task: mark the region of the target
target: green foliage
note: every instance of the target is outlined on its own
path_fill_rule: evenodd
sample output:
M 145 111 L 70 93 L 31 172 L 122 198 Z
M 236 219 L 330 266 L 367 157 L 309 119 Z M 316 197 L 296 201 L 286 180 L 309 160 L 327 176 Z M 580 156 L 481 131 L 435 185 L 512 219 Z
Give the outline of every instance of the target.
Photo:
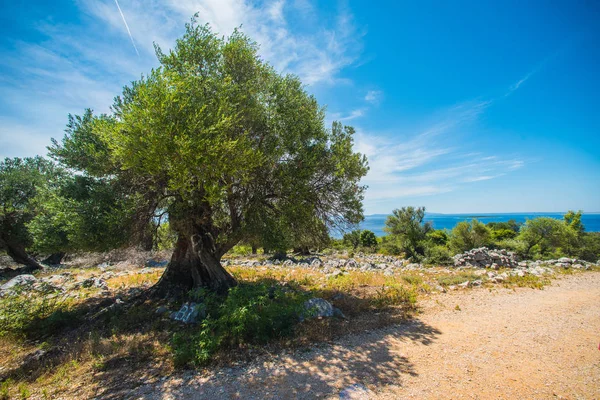
M 536 258 L 541 257 L 554 257 L 564 255 L 564 251 L 568 251 L 576 238 L 576 234 L 562 221 L 547 217 L 540 217 L 525 221 L 526 222 L 521 229 L 518 239 L 526 244 L 526 248 L 525 255 Z
M 380 252 L 385 255 L 393 255 L 398 256 L 403 254 L 403 251 L 399 242 L 398 238 L 389 235 L 381 238 L 381 242 L 379 248 Z
M 431 230 L 427 235 L 427 239 L 434 245 L 438 245 L 445 246 L 449 238 L 447 232 L 444 230 Z
M 511 230 L 516 233 L 518 233 L 522 224 L 521 223 L 517 223 L 514 219 L 510 219 L 509 221 L 505 222 L 490 222 L 485 225 L 493 231 L 507 230 Z
M 457 224 L 452 230 L 448 244 L 451 250 L 458 253 L 470 250 L 474 248 L 485 246 L 490 244 L 490 230 L 482 223 L 475 219 L 470 222 L 462 221 Z
M 73 176 L 63 179 L 61 186 L 52 190 L 41 190 L 34 200 L 36 215 L 27 226 L 34 240 L 34 250 L 44 253 L 62 252 L 78 250 L 91 251 L 104 251 L 119 247 L 127 243 L 133 233 L 131 221 L 133 217 L 132 199 L 123 192 L 116 182 L 81 176 Z
M 11 256 L 14 248 L 24 249 L 30 247 L 33 243 L 33 239 L 26 226 L 36 215 L 34 200 L 40 191 L 49 190 L 57 184 L 61 177 L 61 171 L 54 166 L 51 162 L 40 157 L 32 158 L 8 158 L 0 162 L 0 249 L 6 250 Z
M 415 259 L 419 259 L 425 255 L 425 251 L 427 235 L 433 229 L 430 223 L 424 223 L 425 208 L 403 207 L 404 208 L 392 210 L 394 211 L 386 220 L 384 230 L 397 240 L 397 243 L 402 251 L 409 257 Z
M 370 248 L 374 248 L 378 245 L 377 239 L 373 231 L 367 230 L 363 230 L 360 234 L 360 242 L 363 247 Z
M 449 265 L 453 264 L 452 256 L 448 248 L 444 246 L 440 245 L 427 245 L 425 252 L 425 263 L 432 265 Z
M 508 239 L 514 239 L 518 234 L 518 233 L 511 229 L 493 229 L 491 232 L 491 239 L 494 241 L 500 241 Z
M 343 243 L 350 248 L 354 250 L 355 250 L 360 246 L 361 242 L 361 231 L 359 230 L 355 230 L 350 232 L 343 235 Z
M 196 332 L 175 334 L 172 343 L 176 364 L 180 366 L 190 364 L 203 365 L 210 361 L 219 350 L 260 343 L 264 343 L 270 340 L 289 336 L 298 322 L 304 303 L 308 298 L 307 294 L 262 282 L 252 284 L 244 283 L 230 290 L 226 298 L 219 297 L 212 293 L 204 290 L 197 290 L 194 295 L 197 299 L 201 299 L 206 306 L 208 316 L 201 324 Z
M 589 233 L 584 233 L 579 243 L 580 245 L 577 251 L 577 257 L 587 261 L 593 262 L 597 262 L 600 258 L 600 232 L 587 232 Z
M 172 230 L 168 222 L 164 222 L 157 227 L 157 231 L 156 246 L 158 250 L 168 250 L 173 249 L 176 241 L 176 234 Z
M 47 334 L 62 328 L 73 322 L 74 318 L 71 311 L 72 301 L 63 298 L 44 295 L 29 295 L 18 290 L 16 290 L 0 299 L 0 337 L 9 336 L 9 337 L 20 338 L 29 335 L 37 336 Z
M 581 221 L 582 211 L 575 212 L 570 209 L 563 217 L 564 221 L 568 228 L 569 228 L 579 236 L 584 233 L 584 227 Z

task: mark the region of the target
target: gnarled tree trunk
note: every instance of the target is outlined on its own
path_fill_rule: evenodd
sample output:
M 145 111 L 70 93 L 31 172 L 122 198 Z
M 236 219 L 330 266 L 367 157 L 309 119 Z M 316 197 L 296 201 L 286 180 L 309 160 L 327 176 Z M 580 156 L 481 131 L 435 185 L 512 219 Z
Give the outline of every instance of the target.
M 7 255 L 11 257 L 15 262 L 26 266 L 28 270 L 33 270 L 42 269 L 42 266 L 32 257 L 26 252 L 25 248 L 22 244 L 14 242 L 8 239 L 0 238 L 0 247 L 6 250 Z
M 212 236 L 208 233 L 198 231 L 196 232 L 180 232 L 170 261 L 156 288 L 160 294 L 175 293 L 184 293 L 194 288 L 205 287 L 220 293 L 224 293 L 230 288 L 238 284 L 235 280 L 220 264 L 221 255 L 217 250 Z

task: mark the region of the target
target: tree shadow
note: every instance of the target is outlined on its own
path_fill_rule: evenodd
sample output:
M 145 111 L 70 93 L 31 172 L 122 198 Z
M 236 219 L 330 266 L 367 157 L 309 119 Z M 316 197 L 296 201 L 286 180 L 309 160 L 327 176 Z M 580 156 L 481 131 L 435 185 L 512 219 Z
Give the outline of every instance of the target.
M 401 324 L 365 333 L 349 335 L 331 344 L 316 344 L 309 349 L 299 350 L 291 354 L 284 353 L 269 357 L 260 357 L 256 360 L 237 368 L 223 368 L 203 374 L 185 373 L 179 374 L 166 381 L 143 386 L 128 395 L 135 399 L 168 398 L 203 399 L 223 398 L 256 399 L 309 399 L 336 395 L 344 388 L 358 383 L 375 390 L 390 385 L 402 385 L 403 375 L 417 376 L 416 368 L 405 355 L 401 354 L 399 344 L 408 341 L 415 341 L 426 346 L 432 344 L 441 332 L 417 319 Z M 126 393 L 111 394 L 108 398 L 115 399 Z
M 153 354 L 151 343 L 143 341 L 130 350 L 109 356 L 87 381 L 98 389 L 97 397 L 111 399 L 127 397 L 136 386 L 136 398 L 152 398 L 158 393 L 171 394 L 177 398 L 307 398 L 338 393 L 341 388 L 356 383 L 377 387 L 393 384 L 401 384 L 403 374 L 416 375 L 414 365 L 394 347 L 394 342 L 409 341 L 430 345 L 441 332 L 417 319 L 408 319 L 402 311 L 392 318 L 384 312 L 368 313 L 366 300 L 345 292 L 340 299 L 340 292 L 321 290 L 315 293 L 329 299 L 350 317 L 346 320 L 331 318 L 299 324 L 307 339 L 292 347 L 278 344 L 227 350 L 234 355 L 222 367 L 215 363 L 202 372 L 178 372 L 172 379 L 159 383 L 143 385 L 172 370 L 163 366 L 168 354 Z M 47 372 L 90 350 L 90 336 L 95 335 L 102 337 L 146 335 L 167 345 L 174 332 L 190 332 L 197 328 L 193 326 L 184 326 L 156 313 L 157 306 L 165 303 L 150 296 L 140 303 L 116 293 L 109 297 L 91 297 L 66 313 L 52 315 L 40 323 L 48 329 L 35 329 L 28 333 L 27 340 L 47 342 L 50 349 L 40 356 L 33 355 L 20 365 L 1 371 L 0 382 L 9 379 L 25 379 L 32 382 Z M 278 281 L 267 278 L 243 284 L 248 285 L 282 285 Z M 230 368 L 231 361 L 243 367 Z M 119 305 L 118 297 L 124 298 L 124 305 Z M 318 330 L 317 334 L 311 336 L 311 330 Z M 291 285 L 292 290 L 299 290 L 298 286 Z M 55 324 L 44 325 L 55 319 Z M 223 379 L 232 384 L 223 385 Z

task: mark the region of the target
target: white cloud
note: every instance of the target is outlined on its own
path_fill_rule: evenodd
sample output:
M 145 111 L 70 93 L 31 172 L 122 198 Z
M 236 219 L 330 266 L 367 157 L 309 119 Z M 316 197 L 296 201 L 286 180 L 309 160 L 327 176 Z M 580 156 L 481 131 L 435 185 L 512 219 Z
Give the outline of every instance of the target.
M 18 126 L 19 137 L 10 137 L 4 125 L 0 137 L 3 144 L 10 144 L 11 155 L 26 156 L 36 154 L 42 146 L 28 146 L 20 141 L 35 135 L 37 143 L 45 137 L 48 145 L 50 137 L 60 138 L 69 113 L 80 114 L 87 106 L 98 112 L 108 112 L 114 96 L 121 92 L 122 87 L 158 65 L 154 52 L 154 41 L 166 50 L 184 33 L 184 25 L 197 12 L 199 24 L 210 23 L 214 31 L 226 36 L 239 27 L 260 45 L 260 55 L 280 72 L 297 74 L 306 85 L 328 85 L 344 82 L 341 71 L 356 61 L 362 50 L 362 34 L 355 27 L 352 14 L 343 7 L 331 16 L 318 15 L 317 10 L 306 0 L 266 2 L 262 3 L 248 0 L 169 0 L 163 2 L 132 0 L 117 2 L 113 0 L 80 0 L 77 4 L 81 12 L 79 25 L 57 24 L 51 20 L 37 23 L 36 28 L 45 39 L 31 44 L 14 37 L 14 50 L 0 59 L 0 64 L 7 72 L 0 80 L 0 89 L 4 95 L 0 99 L 0 118 L 11 121 L 10 127 Z M 355 110 L 346 119 L 359 118 L 365 110 Z M 301 25 L 291 18 L 304 18 Z M 135 55 L 131 48 L 132 43 L 140 56 Z
M 380 101 L 382 97 L 383 93 L 382 91 L 374 90 L 369 90 L 365 96 L 364 100 L 372 104 L 379 104 Z

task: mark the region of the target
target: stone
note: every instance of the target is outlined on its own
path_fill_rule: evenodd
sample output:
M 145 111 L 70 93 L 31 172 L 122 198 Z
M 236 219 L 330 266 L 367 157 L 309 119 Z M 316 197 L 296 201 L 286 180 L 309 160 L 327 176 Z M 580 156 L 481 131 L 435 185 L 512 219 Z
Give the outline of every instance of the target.
M 0 292 L 2 292 L 22 286 L 27 286 L 34 285 L 32 284 L 38 280 L 33 275 L 29 274 L 23 274 L 15 277 L 10 280 L 0 287 Z
M 169 311 L 167 307 L 165 306 L 161 306 L 157 308 L 155 312 L 157 314 L 163 314 Z
M 193 324 L 199 322 L 200 319 L 204 319 L 206 316 L 206 308 L 203 303 L 187 302 L 182 305 L 179 311 L 172 313 L 171 316 L 172 319 L 186 324 Z
M 339 394 L 339 400 L 364 400 L 368 399 L 373 398 L 373 393 L 368 388 L 361 384 L 353 384 L 343 389 Z
M 106 281 L 100 278 L 96 277 L 90 277 L 90 278 L 83 280 L 85 281 L 80 282 L 79 286 L 83 288 L 96 288 L 107 289 L 108 287 Z
M 146 266 L 152 268 L 166 267 L 168 263 L 169 262 L 165 260 L 161 261 L 151 260 L 153 259 L 146 261 Z
M 327 301 L 321 298 L 313 298 L 306 301 L 303 306 L 305 311 L 304 315 L 308 317 L 315 318 L 331 317 L 334 316 L 334 310 L 332 305 Z
M 352 259 L 347 260 L 344 266 L 347 268 L 355 268 L 355 269 L 359 268 L 359 265 L 357 261 L 351 258 Z

